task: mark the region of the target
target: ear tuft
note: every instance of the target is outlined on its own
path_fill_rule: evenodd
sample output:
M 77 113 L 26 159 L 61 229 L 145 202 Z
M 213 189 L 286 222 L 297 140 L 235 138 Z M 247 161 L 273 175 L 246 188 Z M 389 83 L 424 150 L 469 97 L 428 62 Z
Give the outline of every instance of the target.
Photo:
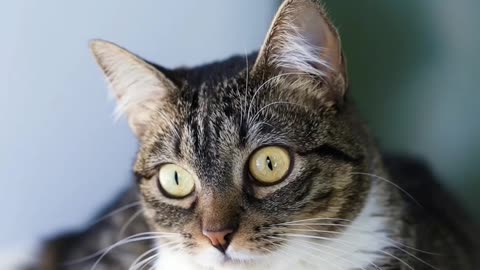
M 345 70 L 338 33 L 328 19 L 324 10 L 318 1 L 312 0 L 286 0 L 279 9 L 272 23 L 271 27 L 263 45 L 253 71 L 266 70 L 273 72 L 273 75 L 283 74 L 302 75 L 309 75 L 321 80 L 330 82 L 338 80 L 337 76 L 345 77 Z
M 299 28 L 293 24 L 284 26 L 289 28 L 284 30 L 286 35 L 278 37 L 276 47 L 271 49 L 273 52 L 270 59 L 268 59 L 268 65 L 272 66 L 285 72 L 299 72 L 320 77 L 327 77 L 328 73 L 334 71 L 331 63 L 327 59 L 326 49 L 311 43 L 301 32 Z
M 132 129 L 138 137 L 142 136 L 151 119 L 153 114 L 161 105 L 167 95 L 176 89 L 175 85 L 163 74 L 158 70 L 137 56 L 122 48 L 110 42 L 102 40 L 92 40 L 90 43 L 91 50 L 97 62 L 104 74 L 117 101 L 117 107 L 114 114 L 118 117 L 125 114 Z

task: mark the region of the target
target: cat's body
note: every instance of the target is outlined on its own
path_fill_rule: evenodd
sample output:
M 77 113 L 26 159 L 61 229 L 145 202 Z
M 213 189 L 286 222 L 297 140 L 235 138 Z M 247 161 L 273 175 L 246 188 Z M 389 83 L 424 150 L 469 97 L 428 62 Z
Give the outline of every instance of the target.
M 41 270 L 72 269 L 116 270 L 128 269 L 132 263 L 138 268 L 151 266 L 156 270 L 170 269 L 213 270 L 296 269 L 300 270 L 411 269 L 474 270 L 473 262 L 476 252 L 474 231 L 454 204 L 432 180 L 431 176 L 422 166 L 401 158 L 390 159 L 381 156 L 371 136 L 346 95 L 348 88 L 345 63 L 336 31 L 329 22 L 318 2 L 307 0 L 288 0 L 280 8 L 260 53 L 245 57 L 236 57 L 220 62 L 192 69 L 168 70 L 146 62 L 125 50 L 110 43 L 99 41 L 92 43 L 92 49 L 119 102 L 119 112 L 126 115 L 141 144 L 135 167 L 137 188 L 132 188 L 106 212 L 140 201 L 124 211 L 116 212 L 83 232 L 51 241 L 41 257 Z M 75 261 L 112 245 L 104 257 L 97 256 L 81 262 Z

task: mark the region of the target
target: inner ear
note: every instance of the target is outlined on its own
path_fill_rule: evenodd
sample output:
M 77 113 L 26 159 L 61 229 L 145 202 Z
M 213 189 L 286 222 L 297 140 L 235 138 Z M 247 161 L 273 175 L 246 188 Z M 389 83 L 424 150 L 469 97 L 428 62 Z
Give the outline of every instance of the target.
M 167 104 L 168 97 L 172 96 L 177 90 L 176 85 L 160 70 L 134 54 L 110 42 L 99 40 L 95 40 L 90 43 L 91 49 L 96 60 L 103 72 L 117 101 L 116 115 L 126 115 L 131 128 L 138 138 L 142 138 L 154 115 L 164 110 Z
M 303 81 L 310 78 L 317 81 L 321 81 L 338 86 L 336 92 L 342 96 L 346 87 L 346 81 L 345 66 L 342 54 L 340 39 L 336 30 L 328 19 L 323 8 L 316 0 L 291 0 L 285 2 L 280 8 L 275 17 L 252 71 L 255 75 L 261 73 L 270 76 L 280 75 L 286 78 L 290 77 L 294 79 L 301 77 Z

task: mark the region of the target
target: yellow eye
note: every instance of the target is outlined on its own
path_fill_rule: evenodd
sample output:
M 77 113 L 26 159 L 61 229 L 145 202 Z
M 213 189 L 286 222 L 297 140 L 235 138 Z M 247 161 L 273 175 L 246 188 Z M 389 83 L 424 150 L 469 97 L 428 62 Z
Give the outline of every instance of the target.
M 179 166 L 172 164 L 166 164 L 161 167 L 159 173 L 159 182 L 161 187 L 168 197 L 169 196 L 176 198 L 182 198 L 187 196 L 193 192 L 194 188 L 194 180 L 191 174 Z
M 291 162 L 289 152 L 284 148 L 276 146 L 268 146 L 260 149 L 254 152 L 249 161 L 249 169 L 251 174 L 255 179 L 261 183 L 266 184 L 274 184 L 279 181 L 284 179 L 289 171 Z

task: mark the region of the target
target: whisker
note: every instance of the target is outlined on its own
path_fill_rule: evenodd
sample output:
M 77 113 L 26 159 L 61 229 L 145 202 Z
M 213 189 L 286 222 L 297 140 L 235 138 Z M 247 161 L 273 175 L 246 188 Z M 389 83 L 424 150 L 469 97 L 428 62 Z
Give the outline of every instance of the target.
M 245 55 L 246 71 L 246 76 L 245 93 L 244 97 L 245 99 L 245 110 L 248 103 L 247 100 L 248 93 L 249 81 L 249 69 L 248 56 L 245 48 L 244 50 Z M 243 106 L 241 106 L 243 112 Z M 241 123 L 242 125 L 242 122 Z
M 139 266 L 135 267 L 134 270 L 142 270 L 158 258 L 158 254 L 155 254 L 145 259 L 141 262 L 140 262 Z
M 255 129 L 255 125 L 260 125 L 258 126 L 265 125 L 266 125 L 272 128 L 272 129 L 276 128 L 274 126 L 266 122 L 262 121 L 259 121 L 255 123 L 254 126 L 250 129 Z
M 105 251 L 110 247 L 106 247 L 96 252 L 78 259 L 71 260 L 63 263 L 64 266 L 73 265 L 79 263 L 84 262 L 91 259 L 101 255 Z M 130 240 L 134 240 L 134 239 L 149 235 L 152 236 L 152 235 L 163 236 L 170 236 L 170 233 L 161 233 L 150 232 L 146 233 L 141 233 L 133 235 L 121 240 L 112 245 L 114 245 L 118 243 L 128 244 L 129 242 L 128 243 L 124 243 L 125 241 Z
M 127 240 L 120 241 L 112 245 L 106 249 L 103 253 L 96 261 L 90 269 L 90 270 L 94 270 L 96 267 L 100 262 L 110 251 L 119 246 L 130 243 L 135 242 L 148 240 L 152 240 L 164 238 L 173 237 L 178 236 L 176 235 L 166 235 L 160 236 L 156 235 L 158 236 L 151 236 L 139 237 Z
M 361 175 L 373 177 L 375 178 L 383 181 L 390 184 L 396 188 L 400 191 L 407 196 L 419 206 L 423 208 L 423 206 L 409 193 L 404 189 L 398 185 L 391 181 L 385 178 L 374 174 L 361 172 L 352 172 L 351 175 Z
M 299 249 L 299 251 L 307 255 L 315 258 L 316 259 L 320 260 L 340 270 L 344 270 L 343 268 L 338 265 L 334 263 L 324 259 L 309 252 L 307 253 L 305 253 L 305 250 Z M 281 249 L 285 247 L 285 245 L 278 244 L 272 241 L 265 239 L 265 240 L 278 247 L 279 247 L 278 251 L 284 251 Z M 288 258 L 289 254 L 285 252 L 284 252 L 287 256 Z M 323 253 L 321 250 L 320 253 Z M 282 239 L 285 240 L 287 239 Z
M 151 249 L 141 255 L 130 265 L 129 270 L 136 270 L 140 267 L 147 265 L 150 261 L 152 257 L 156 256 L 156 254 L 150 256 L 150 254 L 156 252 L 157 250 L 158 249 L 154 248 L 152 249 Z M 145 258 L 146 257 L 148 258 Z
M 339 221 L 352 223 L 353 221 L 353 220 L 338 218 L 319 217 L 318 217 L 314 218 L 312 218 L 297 220 L 286 222 L 274 224 L 275 225 L 283 225 L 295 223 L 306 221 L 324 220 L 326 220 L 331 221 L 329 220 L 335 221 Z
M 279 78 L 283 76 L 292 75 L 306 75 L 302 73 L 283 73 L 270 78 L 260 85 L 256 90 L 250 101 L 248 108 L 247 115 L 247 119 L 249 119 L 250 115 L 250 110 L 251 112 L 252 105 L 259 91 L 265 86 L 273 80 Z
M 280 247 L 280 249 L 279 249 L 275 251 L 270 250 L 264 247 L 261 247 L 261 248 L 274 255 L 278 255 L 277 259 L 278 258 L 289 263 L 292 261 L 292 256 L 283 250 L 281 248 L 283 248 L 283 246 L 279 244 L 277 244 L 267 239 L 264 239 L 269 243 L 278 247 Z M 287 255 L 285 256 L 281 256 L 280 254 Z
M 342 254 L 353 255 L 342 250 L 322 244 L 309 241 L 300 239 L 295 240 L 289 239 L 289 242 L 295 244 L 299 245 L 304 248 L 309 248 L 320 252 L 333 257 L 334 261 L 338 259 L 348 263 L 349 264 L 354 267 L 358 267 L 352 261 L 347 259 L 344 257 L 342 257 Z M 305 244 L 313 244 L 318 246 L 332 250 L 337 252 L 341 252 L 341 254 L 337 254 L 320 249 Z M 378 266 L 376 266 L 372 261 L 368 260 L 369 265 L 374 265 L 378 270 Z M 281 240 L 285 240 L 285 239 L 278 237 L 270 237 Z M 358 266 L 361 270 L 366 270 L 363 266 Z M 301 242 L 306 243 L 301 245 Z
M 242 99 L 240 99 L 240 116 L 239 127 L 241 127 L 243 122 L 244 112 L 244 106 L 243 108 L 244 103 Z M 240 96 L 240 92 L 238 84 L 236 86 L 236 90 L 239 94 Z M 246 99 L 246 98 L 245 96 L 245 101 Z M 246 93 L 244 94 L 246 95 Z
M 140 209 L 131 216 L 120 229 L 118 235 L 118 237 L 121 237 L 125 232 L 128 227 L 139 215 L 143 213 L 144 210 L 142 209 Z
M 327 233 L 337 235 L 344 235 L 357 236 L 361 236 L 362 234 L 351 233 L 345 232 L 341 232 L 324 230 L 308 229 L 303 229 L 287 228 L 283 228 L 283 230 L 295 231 L 308 232 Z M 376 238 L 374 239 L 386 243 L 393 244 L 394 240 L 392 240 L 388 238 L 380 237 L 373 235 L 367 235 L 370 237 Z M 373 232 L 364 232 L 364 234 L 370 234 Z M 399 249 L 400 250 L 401 250 L 398 246 L 394 245 L 394 247 Z
M 138 268 L 143 266 L 149 263 L 151 259 L 151 258 L 155 256 L 157 254 L 155 254 L 152 256 L 150 256 L 150 254 L 155 252 L 161 247 L 157 247 L 150 249 L 142 254 L 133 262 L 129 268 L 129 270 L 137 270 Z
M 141 255 L 133 262 L 129 268 L 129 270 L 138 270 L 140 266 L 141 268 L 142 269 L 157 257 L 158 257 L 158 254 L 153 254 L 155 255 L 150 256 L 150 254 L 156 252 L 162 248 L 166 247 L 173 244 L 178 244 L 175 242 L 171 242 L 158 246 L 154 247 L 148 250 Z
M 140 270 L 144 269 L 149 263 L 152 263 L 152 267 L 148 269 L 157 269 L 155 267 L 158 262 L 157 258 L 158 259 L 160 255 L 158 252 L 154 255 L 150 257 L 153 257 L 148 263 L 143 266 Z M 170 243 L 174 245 L 168 246 L 169 249 L 177 251 L 180 246 L 181 246 L 181 242 L 177 241 L 173 241 L 175 242 Z
M 346 227 L 353 230 L 363 233 L 372 233 L 371 231 L 363 229 L 359 229 L 354 227 L 350 225 L 344 224 L 322 223 L 296 223 L 294 224 L 287 224 L 281 225 L 286 227 L 291 226 L 329 226 Z M 373 237 L 377 238 L 381 238 L 379 240 L 396 245 L 402 246 L 409 249 L 426 254 L 436 256 L 443 256 L 443 254 L 421 250 L 403 243 L 390 238 L 385 236 L 373 236 Z M 334 233 L 333 231 L 318 231 L 321 232 L 329 232 Z M 346 234 L 344 235 L 348 234 L 344 232 L 337 232 L 340 234 Z M 348 233 L 350 235 L 355 235 L 352 233 Z M 311 228 L 311 230 L 315 231 L 315 229 Z M 299 229 L 299 230 L 304 231 L 306 230 L 303 230 Z M 395 246 L 393 246 L 397 248 L 399 247 Z M 289 229 L 291 228 L 287 228 L 285 229 Z
M 89 223 L 89 226 L 91 226 L 100 222 L 110 217 L 128 209 L 136 206 L 140 206 L 141 205 L 140 201 L 135 202 L 131 203 L 130 203 L 116 209 L 97 219 Z
M 256 120 L 256 119 L 263 110 L 271 106 L 276 105 L 292 105 L 299 106 L 303 107 L 303 105 L 290 102 L 282 101 L 276 101 L 278 102 L 273 102 L 268 104 L 264 106 L 259 110 L 256 113 L 253 118 L 248 120 L 250 122 L 252 122 Z
M 332 238 L 317 236 L 298 234 L 284 233 L 286 234 L 278 234 L 281 235 L 286 236 L 297 237 L 313 239 L 317 239 L 335 242 L 341 243 L 347 245 L 354 245 L 361 248 L 363 247 L 357 243 L 354 243 L 350 241 L 348 241 Z M 403 260 L 392 254 L 386 251 L 382 250 L 378 251 L 397 260 L 402 263 L 410 269 L 413 270 L 415 269 Z M 431 266 L 436 270 L 439 270 L 435 268 L 436 267 Z

